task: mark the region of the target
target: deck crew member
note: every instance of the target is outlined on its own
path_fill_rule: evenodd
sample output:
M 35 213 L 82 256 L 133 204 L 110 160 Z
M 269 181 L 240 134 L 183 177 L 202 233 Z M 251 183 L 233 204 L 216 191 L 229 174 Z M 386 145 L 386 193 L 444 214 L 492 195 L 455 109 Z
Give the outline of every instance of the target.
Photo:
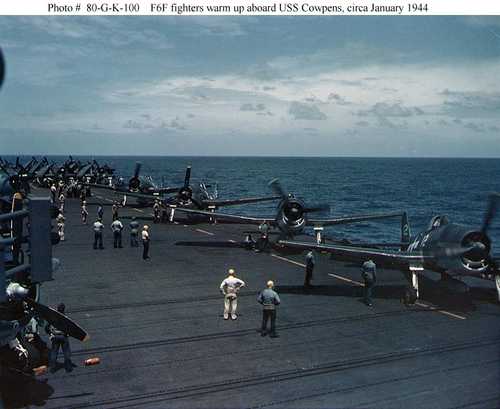
M 61 180 L 60 179 L 58 186 L 58 197 L 63 193 L 64 189 L 65 185 L 64 187 L 64 182 Z
M 274 284 L 270 279 L 267 283 L 267 288 L 261 291 L 258 296 L 257 301 L 263 305 L 263 312 L 261 330 L 261 336 L 267 336 L 267 323 L 270 319 L 270 337 L 278 337 L 275 327 L 276 315 L 276 306 L 280 304 L 280 298 L 278 294 L 273 290 Z
M 150 238 L 149 231 L 149 227 L 148 225 L 144 225 L 141 235 L 143 247 L 143 257 L 142 255 L 143 260 L 146 260 L 150 258 L 149 256 Z
M 313 272 L 315 264 L 315 260 L 314 255 L 312 251 L 309 251 L 306 256 L 305 259 L 306 263 L 305 272 L 305 276 L 304 287 L 311 287 L 311 279 L 312 281 Z
M 161 214 L 160 204 L 158 200 L 155 200 L 154 207 L 153 205 L 154 219 L 154 223 L 159 223 Z
M 240 289 L 245 286 L 245 282 L 239 278 L 235 277 L 235 270 L 231 268 L 228 271 L 228 276 L 222 281 L 220 285 L 220 289 L 224 297 L 224 311 L 223 315 L 225 320 L 229 319 L 229 314 L 231 314 L 231 319 L 236 321 L 237 317 L 236 311 L 237 309 L 237 296 Z
M 103 219 L 103 215 L 104 211 L 102 204 L 99 204 L 97 210 L 97 215 L 98 219 Z
M 65 241 L 65 218 L 63 214 L 61 213 L 60 212 L 56 219 L 57 224 L 58 234 L 60 238 L 60 241 Z
M 122 231 L 124 227 L 122 223 L 119 219 L 115 219 L 111 225 L 111 228 L 113 232 L 114 244 L 114 248 L 122 248 Z
M 66 372 L 71 372 L 73 369 L 73 365 L 71 359 L 71 351 L 69 341 L 69 335 L 51 325 L 47 325 L 45 329 L 51 341 L 51 349 L 49 355 L 49 367 L 53 373 L 56 369 L 57 360 L 59 349 L 62 349 L 64 356 L 64 364 Z M 57 306 L 57 311 L 64 315 L 65 309 L 65 305 L 62 303 Z
M 83 186 L 81 186 L 80 191 L 80 200 L 83 206 L 84 201 L 85 203 L 86 201 L 86 196 L 85 187 Z
M 244 248 L 248 250 L 255 249 L 255 245 L 256 243 L 251 234 L 252 233 L 248 233 L 245 237 L 244 242 Z
M 499 304 L 500 302 L 500 275 L 495 275 L 495 280 L 497 292 L 498 300 Z
M 81 213 L 82 223 L 87 224 L 88 211 L 86 207 L 86 202 L 84 199 L 81 206 Z
M 61 193 L 59 197 L 59 201 L 60 205 L 59 209 L 60 213 L 64 213 L 65 197 L 64 193 Z
M 118 207 L 116 202 L 114 202 L 112 206 L 112 220 L 114 221 L 118 219 Z
M 103 241 L 102 234 L 104 227 L 103 222 L 102 224 L 102 219 L 99 218 L 93 225 L 94 235 L 94 243 L 93 248 L 96 249 L 99 244 L 99 249 L 103 249 Z
M 139 246 L 138 239 L 139 223 L 137 221 L 135 215 L 133 218 L 132 216 L 132 220 L 129 225 L 130 231 L 130 246 L 133 247 L 137 247 Z
M 260 232 L 260 236 L 256 242 L 255 251 L 259 252 L 263 251 L 268 247 L 269 241 L 268 235 L 269 233 L 270 228 L 269 224 L 265 221 L 261 224 L 260 224 L 258 228 Z
M 364 262 L 362 266 L 362 276 L 364 283 L 364 303 L 368 306 L 372 306 L 372 300 L 371 298 L 372 294 L 372 290 L 376 283 L 376 264 L 371 260 L 367 260 L 369 261 Z
M 55 203 L 56 201 L 57 188 L 56 188 L 55 184 L 52 184 L 50 188 L 51 197 L 52 203 Z

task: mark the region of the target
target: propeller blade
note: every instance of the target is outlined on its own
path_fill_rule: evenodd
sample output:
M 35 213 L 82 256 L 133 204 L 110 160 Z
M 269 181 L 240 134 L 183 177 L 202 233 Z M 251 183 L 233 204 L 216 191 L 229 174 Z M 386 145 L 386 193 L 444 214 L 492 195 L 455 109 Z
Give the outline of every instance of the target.
M 140 162 L 136 162 L 134 173 L 134 178 L 138 178 L 139 176 L 142 165 L 142 163 Z
M 191 166 L 187 166 L 185 175 L 184 184 L 184 188 L 188 188 L 190 184 L 191 170 Z
M 289 196 L 288 193 L 283 187 L 277 177 L 269 182 L 268 186 L 272 189 L 275 194 L 280 196 L 281 197 L 286 200 Z
M 472 251 L 482 252 L 486 252 L 486 247 L 483 243 L 479 242 L 475 242 L 469 246 L 465 247 L 460 246 L 452 247 L 454 246 L 440 248 L 440 249 L 428 251 L 427 254 L 436 257 L 456 257 L 461 256 Z
M 484 218 L 483 225 L 480 231 L 484 234 L 486 234 L 492 221 L 496 214 L 499 200 L 500 198 L 500 194 L 498 193 L 494 193 L 489 196 L 488 201 L 488 207 Z
M 331 208 L 329 204 L 317 204 L 315 205 L 306 207 L 305 209 L 304 207 L 304 212 L 312 213 L 313 212 L 324 212 L 329 213 Z
M 51 308 L 37 302 L 27 297 L 25 301 L 35 312 L 39 316 L 53 326 L 72 337 L 83 342 L 89 339 L 89 335 L 80 326 L 63 314 Z

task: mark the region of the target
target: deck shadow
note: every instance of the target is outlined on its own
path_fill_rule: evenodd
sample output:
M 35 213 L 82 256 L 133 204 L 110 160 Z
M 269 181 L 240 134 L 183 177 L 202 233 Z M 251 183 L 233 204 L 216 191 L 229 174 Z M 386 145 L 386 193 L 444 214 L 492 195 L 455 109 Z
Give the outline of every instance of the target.
M 1 377 L 0 378 L 0 396 L 3 400 L 6 409 L 13 409 L 22 408 L 33 405 L 36 406 L 43 406 L 54 392 L 54 389 L 48 383 L 48 379 L 44 379 L 40 380 L 36 378 L 27 375 L 12 373 L 8 373 Z

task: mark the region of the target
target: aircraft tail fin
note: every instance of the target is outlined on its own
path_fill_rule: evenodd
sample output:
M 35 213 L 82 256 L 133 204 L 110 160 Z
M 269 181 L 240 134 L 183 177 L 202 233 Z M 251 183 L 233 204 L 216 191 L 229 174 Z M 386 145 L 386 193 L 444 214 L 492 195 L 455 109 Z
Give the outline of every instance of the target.
M 410 242 L 411 237 L 411 233 L 410 228 L 407 212 L 404 212 L 402 216 L 401 223 L 401 250 L 404 251 L 406 250 Z

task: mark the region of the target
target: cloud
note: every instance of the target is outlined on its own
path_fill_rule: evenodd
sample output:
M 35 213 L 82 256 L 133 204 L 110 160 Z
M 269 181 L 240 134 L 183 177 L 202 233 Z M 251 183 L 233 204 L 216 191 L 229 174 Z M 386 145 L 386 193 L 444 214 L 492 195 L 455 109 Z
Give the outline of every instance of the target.
M 186 126 L 181 123 L 179 118 L 177 117 L 173 119 L 172 119 L 169 124 L 168 127 L 179 130 L 186 130 Z
M 260 112 L 267 110 L 265 104 L 261 103 L 254 104 L 250 103 L 245 103 L 240 106 L 240 111 Z
M 358 116 L 371 116 L 382 117 L 405 118 L 410 117 L 416 115 L 423 115 L 424 111 L 420 108 L 416 107 L 409 107 L 405 106 L 400 102 L 392 103 L 379 102 L 375 104 L 368 110 L 362 110 L 358 111 Z
M 473 122 L 468 122 L 463 125 L 465 129 L 468 129 L 478 133 L 495 132 L 496 132 L 500 131 L 499 127 L 495 125 L 486 125 L 481 123 Z
M 189 16 L 188 20 L 184 17 L 176 18 L 176 20 L 181 26 L 181 30 L 189 35 L 196 36 L 204 35 L 232 37 L 239 37 L 247 35 L 247 31 L 243 28 L 242 21 L 248 24 L 253 24 L 256 20 L 252 18 L 248 18 L 244 20 L 236 17 L 218 16 Z
M 138 131 L 169 130 L 167 129 L 178 130 L 187 130 L 186 126 L 182 123 L 179 117 L 176 117 L 168 121 L 165 120 L 158 117 L 154 117 L 149 114 L 141 114 L 135 119 L 129 119 L 124 122 L 122 126 L 124 129 Z
M 335 103 L 338 105 L 349 105 L 350 103 L 343 97 L 336 93 L 330 93 L 328 96 L 328 101 L 330 101 Z
M 496 27 L 500 28 L 500 17 L 498 16 L 465 16 L 467 17 L 463 17 L 462 21 L 471 26 L 480 27 Z
M 355 124 L 356 126 L 361 127 L 367 127 L 371 124 L 367 121 L 357 121 Z
M 316 105 L 308 104 L 296 101 L 293 101 L 290 105 L 288 112 L 294 119 L 299 120 L 327 120 L 327 115 L 320 111 Z
M 129 45 L 144 45 L 151 49 L 168 49 L 174 46 L 167 37 L 162 33 L 156 30 L 149 28 L 138 28 L 130 23 L 131 19 L 123 18 L 119 19 L 102 16 L 90 17 L 83 18 L 76 16 L 53 16 L 47 17 L 39 16 L 31 17 L 19 17 L 20 23 L 57 39 L 67 38 L 70 41 L 91 40 L 96 43 L 103 44 L 106 46 L 123 47 Z
M 454 91 L 446 89 L 439 94 L 446 98 L 443 104 L 443 109 L 446 114 L 464 117 L 478 117 L 493 116 L 497 117 L 500 110 L 500 92 L 474 91 Z
M 304 131 L 311 134 L 316 134 L 318 133 L 318 129 L 317 128 L 307 127 L 302 129 L 304 130 L 302 131 Z

